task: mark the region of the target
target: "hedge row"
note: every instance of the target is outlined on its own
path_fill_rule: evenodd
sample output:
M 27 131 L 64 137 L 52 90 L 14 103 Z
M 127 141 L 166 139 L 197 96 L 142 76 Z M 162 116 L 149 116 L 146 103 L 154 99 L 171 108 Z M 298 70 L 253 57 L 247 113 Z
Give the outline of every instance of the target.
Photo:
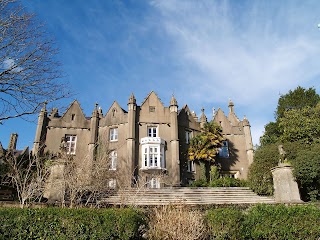
M 287 207 L 283 205 L 278 205 L 274 206 L 268 205 L 257 205 L 245 211 L 237 209 L 228 208 L 212 209 L 208 211 L 206 218 L 209 228 L 209 234 L 211 235 L 211 239 L 267 239 L 287 239 L 285 240 L 308 239 L 313 240 L 320 239 L 320 209 L 317 207 L 308 205 L 302 206 L 291 206 Z
M 141 238 L 141 234 L 140 230 L 145 221 L 144 215 L 137 210 L 129 209 L 65 209 L 53 208 L 31 209 L 5 208 L 0 208 L 0 239 L 87 239 L 137 239 Z
M 141 239 L 142 237 L 144 226 L 148 226 L 145 214 L 138 210 L 132 209 L 65 209 L 53 208 L 31 209 L 5 208 L 0 208 L 0 239 L 115 239 Z M 239 240 L 244 239 L 275 239 L 279 240 L 283 239 L 290 240 L 302 239 L 311 240 L 320 239 L 320 208 L 312 205 L 291 206 L 277 205 L 256 205 L 256 206 L 243 210 L 231 207 L 211 209 L 206 212 L 205 217 L 207 229 L 203 229 L 205 236 L 207 232 L 211 239 L 235 239 Z M 171 222 L 179 223 L 178 214 L 173 214 L 170 218 Z M 191 209 L 179 207 L 179 210 L 192 211 Z M 180 236 L 185 236 L 181 232 Z M 176 230 L 183 229 L 178 227 Z

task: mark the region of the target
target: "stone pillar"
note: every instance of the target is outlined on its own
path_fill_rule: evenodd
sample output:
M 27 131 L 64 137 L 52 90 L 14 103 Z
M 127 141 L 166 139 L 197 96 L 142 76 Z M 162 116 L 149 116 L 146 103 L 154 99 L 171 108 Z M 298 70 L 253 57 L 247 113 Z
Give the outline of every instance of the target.
M 82 167 L 81 171 L 83 172 L 84 180 L 85 181 L 90 182 L 92 178 L 92 171 L 94 162 L 96 159 L 97 148 L 98 140 L 99 123 L 100 115 L 98 109 L 98 104 L 96 103 L 94 109 L 92 113 L 90 125 L 90 140 L 88 146 L 87 156 L 86 157 L 82 159 Z
M 131 94 L 131 95 L 128 102 L 128 126 L 127 147 L 127 161 L 128 161 L 127 165 L 129 168 L 127 171 L 128 176 L 128 180 L 129 180 L 133 179 L 131 175 L 136 173 L 137 169 L 136 170 L 138 163 L 137 165 L 135 157 L 136 139 L 136 131 L 135 133 L 136 127 L 136 100 L 133 94 Z
M 96 146 L 98 139 L 99 121 L 99 113 L 97 108 L 98 104 L 96 104 L 94 109 L 92 113 L 90 128 L 91 136 L 90 135 L 90 140 L 88 148 L 89 157 L 92 162 L 94 159 L 95 152 Z
M 292 168 L 290 165 L 282 164 L 278 164 L 280 165 L 276 167 L 271 169 L 272 175 L 273 175 L 274 193 L 274 197 L 276 202 L 283 203 L 297 203 L 301 202 L 300 195 L 297 183 L 294 179 L 292 172 Z
M 16 150 L 16 146 L 18 137 L 18 134 L 16 133 L 12 133 L 10 136 L 10 142 L 9 140 L 8 150 Z
M 250 166 L 252 164 L 253 160 L 253 145 L 252 140 L 251 129 L 250 124 L 247 118 L 245 117 L 244 116 L 243 125 L 245 138 L 246 148 L 247 157 L 249 165 Z
M 46 104 L 48 103 L 44 103 L 44 105 L 40 112 L 39 116 L 38 117 L 38 122 L 36 132 L 36 134 L 33 146 L 33 151 L 32 149 L 33 155 L 39 155 L 43 149 L 44 147 L 46 134 L 47 120 L 47 115 Z
M 170 140 L 171 148 L 171 154 L 172 152 L 171 159 L 171 164 L 172 168 L 169 172 L 169 174 L 172 180 L 172 184 L 175 186 L 180 186 L 180 170 L 179 149 L 178 128 L 178 107 L 176 99 L 172 96 L 169 109 L 170 109 L 170 113 L 171 133 L 171 142 Z
M 203 131 L 204 127 L 204 126 L 207 122 L 207 118 L 204 112 L 204 108 L 202 108 L 201 111 L 202 112 L 200 118 L 200 127 Z

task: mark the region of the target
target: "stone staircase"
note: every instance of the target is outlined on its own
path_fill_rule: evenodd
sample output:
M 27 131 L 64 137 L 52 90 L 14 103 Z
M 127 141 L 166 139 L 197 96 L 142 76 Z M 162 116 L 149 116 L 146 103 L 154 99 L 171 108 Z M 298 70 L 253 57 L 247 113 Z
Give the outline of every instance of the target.
M 199 188 L 177 187 L 172 188 L 150 189 L 130 189 L 120 190 L 114 194 L 100 200 L 100 204 L 115 205 L 132 205 L 139 206 L 158 205 L 179 204 L 196 205 L 219 204 L 249 204 L 264 203 L 273 204 L 275 202 L 273 197 L 259 196 L 247 187 L 230 187 L 208 188 Z

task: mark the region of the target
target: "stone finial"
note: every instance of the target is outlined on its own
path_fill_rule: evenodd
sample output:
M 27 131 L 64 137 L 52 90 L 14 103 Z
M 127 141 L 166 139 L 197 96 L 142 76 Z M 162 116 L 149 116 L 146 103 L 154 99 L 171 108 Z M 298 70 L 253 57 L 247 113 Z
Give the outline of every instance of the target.
M 195 112 L 196 111 L 192 111 L 191 116 L 192 114 L 193 119 L 197 122 L 198 122 L 198 118 Z
M 173 94 L 170 101 L 170 106 L 177 106 L 178 105 L 177 102 L 176 98 L 175 98 Z
M 59 116 L 58 109 L 59 108 L 52 108 L 52 110 L 50 114 L 50 117 L 58 117 Z
M 128 104 L 136 104 L 136 99 L 133 93 L 130 95 L 129 101 L 128 99 Z
M 41 110 L 42 112 L 46 112 L 47 108 L 46 110 L 46 107 L 48 103 L 48 101 L 44 101 L 46 102 L 43 102 L 43 106 Z
M 245 115 L 243 121 L 243 126 L 250 126 L 250 124 L 247 118 L 246 117 Z
M 99 111 L 98 113 L 98 105 L 99 105 L 96 101 L 94 109 L 92 113 L 92 116 L 94 116 L 98 115 Z
M 202 107 L 201 112 L 202 112 L 200 118 L 200 122 L 207 122 L 207 118 L 204 112 L 205 109 Z
M 101 117 L 103 114 L 102 109 L 99 105 L 98 110 L 98 112 Z
M 228 108 L 229 106 L 229 112 L 234 112 L 234 104 L 230 98 L 229 101 Z

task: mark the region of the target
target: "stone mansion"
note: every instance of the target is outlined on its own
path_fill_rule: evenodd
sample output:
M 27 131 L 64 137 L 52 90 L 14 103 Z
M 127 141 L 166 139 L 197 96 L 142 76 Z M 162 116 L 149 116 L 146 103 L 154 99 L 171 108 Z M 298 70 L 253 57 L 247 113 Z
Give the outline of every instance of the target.
M 110 170 L 121 172 L 124 167 L 129 169 L 136 179 L 143 179 L 149 182 L 148 186 L 152 188 L 163 187 L 167 185 L 176 186 L 184 186 L 200 177 L 199 165 L 195 162 L 188 161 L 187 152 L 191 138 L 200 133 L 207 120 L 203 109 L 199 119 L 195 113 L 190 111 L 187 105 L 179 109 L 177 101 L 173 95 L 168 105 L 162 103 L 156 94 L 152 90 L 139 107 L 133 94 L 129 98 L 126 111 L 115 101 L 104 115 L 101 109 L 96 106 L 90 117 L 85 116 L 77 101 L 72 102 L 68 109 L 61 116 L 55 108 L 49 114 L 44 106 L 38 117 L 38 123 L 32 152 L 42 154 L 46 152 L 57 153 L 61 150 L 61 143 L 64 142 L 67 154 L 73 155 L 74 160 L 81 165 L 83 160 L 88 157 L 93 161 L 95 157 L 94 150 L 98 144 L 106 144 L 110 150 Z M 220 108 L 214 113 L 213 121 L 217 122 L 222 127 L 225 140 L 220 150 L 217 162 L 221 165 L 221 175 L 243 179 L 247 179 L 248 169 L 253 160 L 253 147 L 250 126 L 248 119 L 239 120 L 234 111 L 234 104 L 229 100 L 229 112 L 227 116 Z M 164 174 L 167 179 L 165 183 L 159 178 L 159 174 Z M 110 179 L 109 186 L 117 184 L 114 179 Z M 86 168 L 88 172 L 91 168 Z

